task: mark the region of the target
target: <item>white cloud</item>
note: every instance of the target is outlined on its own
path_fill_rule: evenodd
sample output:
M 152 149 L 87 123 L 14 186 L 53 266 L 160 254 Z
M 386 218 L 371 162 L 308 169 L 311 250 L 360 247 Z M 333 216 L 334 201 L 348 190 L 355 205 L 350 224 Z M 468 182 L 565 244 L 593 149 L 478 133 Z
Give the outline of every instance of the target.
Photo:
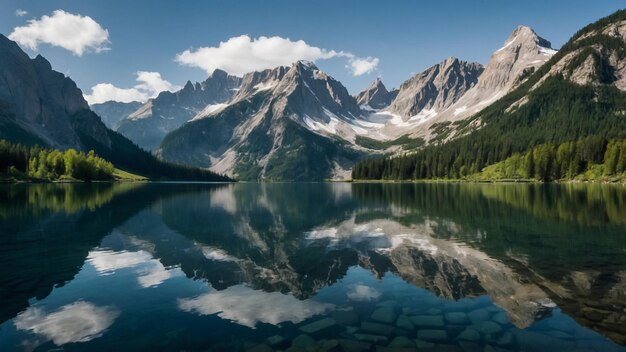
M 15 15 L 19 17 L 22 17 L 28 14 L 28 12 L 22 9 L 18 9 L 15 11 Z
M 14 321 L 15 326 L 19 330 L 30 331 L 49 340 L 52 340 L 58 346 L 68 343 L 85 342 L 101 336 L 113 323 L 120 313 L 118 310 L 107 306 L 99 307 L 91 303 L 82 301 L 78 301 L 64 306 L 53 312 L 47 314 L 41 307 L 31 307 L 18 315 Z
M 151 98 L 156 97 L 161 91 L 175 91 L 181 89 L 181 87 L 164 80 L 158 72 L 138 71 L 136 73 L 138 84 L 131 88 L 120 88 L 110 83 L 99 83 L 91 88 L 91 94 L 83 94 L 89 104 L 96 104 L 108 101 L 128 102 L 135 101 L 144 102 Z
M 312 316 L 324 313 L 335 308 L 332 304 L 319 302 L 312 300 L 299 300 L 293 296 L 275 292 L 256 291 L 243 285 L 236 285 L 221 291 L 215 291 L 201 295 L 195 298 L 183 299 L 178 299 L 178 305 L 181 310 L 188 312 L 193 312 L 203 315 L 209 315 L 216 314 L 223 319 L 228 319 L 246 327 L 254 328 L 260 322 L 275 325 L 285 322 L 299 323 Z
M 377 67 L 379 63 L 379 58 L 368 57 L 366 58 L 354 58 L 349 61 L 348 66 L 351 70 L 354 76 L 359 76 L 364 74 L 368 74 L 374 71 Z
M 40 43 L 44 43 L 64 48 L 79 56 L 88 51 L 100 52 L 108 49 L 109 37 L 108 30 L 104 29 L 95 21 L 91 17 L 71 14 L 61 10 L 56 10 L 50 16 L 45 15 L 38 19 L 31 20 L 24 26 L 14 28 L 13 32 L 9 36 L 9 38 L 35 51 Z
M 273 68 L 279 66 L 285 66 L 299 60 L 314 61 L 339 57 L 348 58 L 352 73 L 356 76 L 372 72 L 378 64 L 378 58 L 359 58 L 349 52 L 330 50 L 312 46 L 301 40 L 295 41 L 277 36 L 253 38 L 247 35 L 242 35 L 238 37 L 233 37 L 224 42 L 220 42 L 217 47 L 203 47 L 193 50 L 186 50 L 178 54 L 175 59 L 178 63 L 189 66 L 201 68 L 210 74 L 216 69 L 221 69 L 235 75 L 242 75 L 249 72 Z

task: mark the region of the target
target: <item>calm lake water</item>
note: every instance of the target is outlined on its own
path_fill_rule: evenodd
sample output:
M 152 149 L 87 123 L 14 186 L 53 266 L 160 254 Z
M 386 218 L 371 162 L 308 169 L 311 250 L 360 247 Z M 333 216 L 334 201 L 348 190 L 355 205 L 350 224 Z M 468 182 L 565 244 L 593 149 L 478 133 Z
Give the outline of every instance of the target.
M 0 351 L 127 351 L 269 351 L 274 350 L 381 351 L 626 351 L 626 187 L 602 185 L 366 184 L 320 183 L 316 184 L 246 184 L 224 185 L 182 184 L 22 185 L 0 186 Z

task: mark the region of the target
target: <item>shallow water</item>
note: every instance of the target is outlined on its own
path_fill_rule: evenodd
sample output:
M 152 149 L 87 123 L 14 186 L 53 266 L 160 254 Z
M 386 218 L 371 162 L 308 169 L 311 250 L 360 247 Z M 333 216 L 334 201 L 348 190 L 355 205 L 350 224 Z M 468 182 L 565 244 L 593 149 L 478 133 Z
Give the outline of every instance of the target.
M 626 187 L 599 185 L 369 184 L 313 183 L 309 184 L 237 184 L 233 185 L 173 184 L 33 185 L 0 186 L 0 351 L 86 350 L 91 351 L 153 350 L 217 351 L 318 350 L 331 351 L 390 350 L 501 351 L 622 351 L 626 345 Z

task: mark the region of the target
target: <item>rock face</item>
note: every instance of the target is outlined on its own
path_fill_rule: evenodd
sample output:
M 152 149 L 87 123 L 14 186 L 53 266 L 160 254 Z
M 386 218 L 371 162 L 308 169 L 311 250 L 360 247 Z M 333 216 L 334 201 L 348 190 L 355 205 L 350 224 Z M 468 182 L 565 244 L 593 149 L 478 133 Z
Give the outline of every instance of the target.
M 90 111 L 81 91 L 71 79 L 58 72 L 53 70 L 49 62 L 41 56 L 31 59 L 21 50 L 17 44 L 0 34 L 0 138 L 23 143 L 37 143 L 63 149 L 71 148 L 84 149 L 84 138 L 92 139 L 108 147 L 110 143 L 105 126 L 96 115 Z
M 489 62 L 475 87 L 441 116 L 447 120 L 458 120 L 466 118 L 480 111 L 511 91 L 527 78 L 557 52 L 551 48 L 550 42 L 538 36 L 531 28 L 524 26 L 519 26 L 509 37 L 503 46 L 492 54 Z
M 354 138 L 359 118 L 363 113 L 357 102 L 339 82 L 320 70 L 312 63 L 300 61 L 289 67 L 281 67 L 245 75 L 240 90 L 228 105 L 197 116 L 190 122 L 170 134 L 164 139 L 159 152 L 164 159 L 204 167 L 244 179 L 277 179 L 300 180 L 322 179 L 336 176 L 341 172 L 347 173 L 354 160 L 360 156 L 359 150 L 346 141 Z
M 95 112 L 106 126 L 111 129 L 117 129 L 119 122 L 126 118 L 143 105 L 142 103 L 137 101 L 125 103 L 113 101 L 106 101 L 108 102 L 90 105 L 91 110 Z
M 356 98 L 359 105 L 368 107 L 374 109 L 381 109 L 385 108 L 395 99 L 398 94 L 399 90 L 395 89 L 390 92 L 386 88 L 382 81 L 378 77 L 367 89 L 359 93 Z
M 424 111 L 441 111 L 447 108 L 457 101 L 471 88 L 475 86 L 484 69 L 479 63 L 470 63 L 451 57 L 410 78 L 401 85 L 398 95 L 392 103 L 389 110 L 393 113 L 398 114 L 405 120 Z
M 622 91 L 626 91 L 626 61 L 621 54 L 626 46 L 626 20 L 620 20 L 609 23 L 605 26 L 584 34 L 574 40 L 575 49 L 565 54 L 553 65 L 548 73 L 540 80 L 539 84 L 549 77 L 557 75 L 561 75 L 567 79 L 579 85 L 613 85 Z M 591 41 L 592 45 L 586 45 L 583 41 Z
M 237 90 L 241 82 L 241 78 L 231 76 L 220 70 L 215 70 L 212 75 L 203 82 L 192 84 L 189 80 L 183 89 L 173 93 L 166 91 L 162 92 L 155 98 L 146 103 L 119 123 L 118 131 L 141 147 L 147 150 L 154 150 L 159 146 L 164 136 L 182 125 L 204 109 L 215 108 L 229 100 Z
M 428 139 L 432 138 L 433 125 L 453 121 L 463 120 L 471 117 L 504 96 L 517 87 L 557 52 L 550 47 L 550 42 L 538 36 L 531 28 L 524 26 L 519 26 L 509 37 L 501 48 L 493 53 L 483 72 L 478 79 L 477 83 L 455 102 L 443 110 L 430 115 L 430 119 L 415 127 L 416 134 Z M 456 133 L 451 133 L 450 138 L 454 137 Z

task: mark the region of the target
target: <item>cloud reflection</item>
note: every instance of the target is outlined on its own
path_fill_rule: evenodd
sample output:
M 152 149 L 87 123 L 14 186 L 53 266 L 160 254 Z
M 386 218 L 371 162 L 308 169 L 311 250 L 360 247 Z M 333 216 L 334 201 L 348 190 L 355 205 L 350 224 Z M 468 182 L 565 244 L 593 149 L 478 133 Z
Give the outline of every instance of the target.
M 86 342 L 101 336 L 113 323 L 120 314 L 118 310 L 107 306 L 99 307 L 89 302 L 80 301 L 66 305 L 51 313 L 46 313 L 42 307 L 31 307 L 18 315 L 14 321 L 15 326 L 19 330 L 30 331 L 49 340 L 51 340 L 57 345 L 61 345 L 74 342 Z
M 184 311 L 205 315 L 217 314 L 221 318 L 230 320 L 244 326 L 254 328 L 259 322 L 277 325 L 283 322 L 299 323 L 312 316 L 324 313 L 335 308 L 333 304 L 318 302 L 311 300 L 299 300 L 290 295 L 274 292 L 257 291 L 242 285 L 236 285 L 222 291 L 213 291 L 194 298 L 179 299 L 178 304 L 179 308 Z
M 160 261 L 153 259 L 150 253 L 142 250 L 134 252 L 124 251 L 119 252 L 108 250 L 97 250 L 89 253 L 88 260 L 99 273 L 105 275 L 111 274 L 120 269 L 127 268 L 135 268 L 138 275 L 137 280 L 140 285 L 145 288 L 157 286 L 172 276 L 171 272 L 164 267 Z

